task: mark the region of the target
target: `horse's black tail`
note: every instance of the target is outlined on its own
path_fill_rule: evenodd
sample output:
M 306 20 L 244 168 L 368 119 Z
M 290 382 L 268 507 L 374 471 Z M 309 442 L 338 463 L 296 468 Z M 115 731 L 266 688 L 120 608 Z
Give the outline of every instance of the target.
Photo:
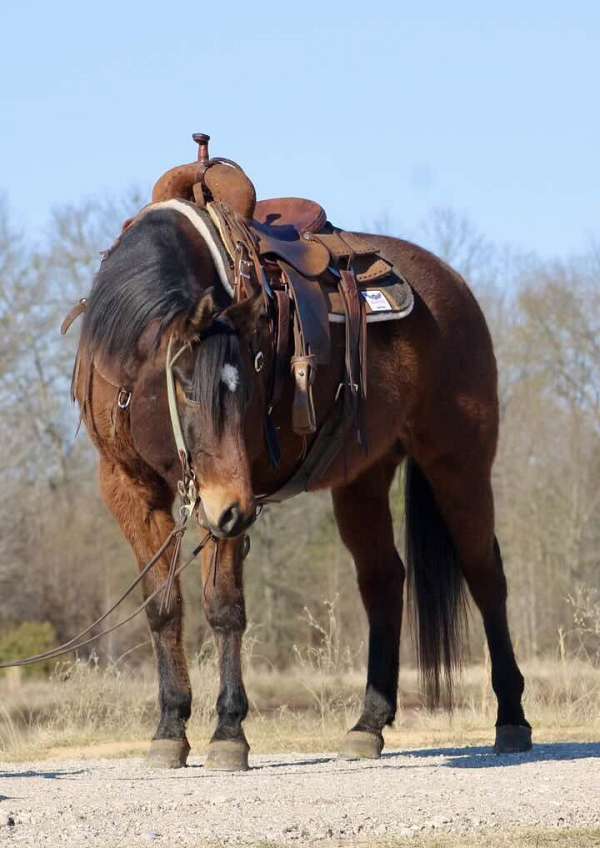
M 462 658 L 462 641 L 466 625 L 466 599 L 459 559 L 448 529 L 438 509 L 430 483 L 414 460 L 408 458 L 405 481 L 406 521 L 406 553 L 409 581 L 409 594 L 413 607 L 418 659 L 427 706 L 432 709 L 441 702 L 451 710 L 453 703 L 453 672 L 460 667 Z

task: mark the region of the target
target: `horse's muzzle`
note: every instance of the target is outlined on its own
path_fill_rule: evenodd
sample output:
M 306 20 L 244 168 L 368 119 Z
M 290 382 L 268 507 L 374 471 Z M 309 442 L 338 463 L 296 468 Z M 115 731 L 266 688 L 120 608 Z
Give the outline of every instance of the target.
M 237 502 L 232 503 L 223 510 L 217 520 L 210 520 L 206 514 L 201 501 L 198 510 L 198 519 L 199 523 L 211 532 L 213 536 L 219 539 L 233 539 L 239 537 L 250 528 L 257 518 L 257 510 L 255 505 L 250 511 L 243 511 Z

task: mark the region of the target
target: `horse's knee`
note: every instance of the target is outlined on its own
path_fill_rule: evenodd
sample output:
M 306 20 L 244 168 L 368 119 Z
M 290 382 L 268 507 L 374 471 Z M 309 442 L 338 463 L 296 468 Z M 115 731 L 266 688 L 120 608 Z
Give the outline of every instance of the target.
M 234 632 L 243 632 L 246 627 L 246 616 L 244 600 L 240 597 L 233 599 L 229 598 L 225 599 L 214 596 L 206 600 L 205 607 L 206 617 L 211 628 L 216 631 Z
M 182 607 L 181 600 L 173 601 L 170 606 L 163 605 L 159 597 L 150 602 L 146 608 L 147 617 L 150 628 L 153 633 L 160 633 L 170 626 L 179 627 L 181 622 L 182 612 Z
M 220 718 L 227 718 L 231 720 L 243 721 L 246 717 L 248 712 L 248 699 L 244 688 L 240 681 L 240 685 L 231 685 L 227 682 L 218 696 L 217 705 L 217 713 Z
M 163 708 L 170 716 L 175 716 L 181 720 L 186 721 L 190 718 L 192 701 L 192 695 L 190 689 L 182 689 L 181 685 L 172 680 L 167 680 L 161 679 L 160 701 Z

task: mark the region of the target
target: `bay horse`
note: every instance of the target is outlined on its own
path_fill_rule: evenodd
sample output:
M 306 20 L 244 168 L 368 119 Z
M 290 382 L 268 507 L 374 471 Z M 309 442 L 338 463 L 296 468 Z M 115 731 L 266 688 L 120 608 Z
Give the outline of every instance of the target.
M 292 473 L 305 449 L 305 439 L 291 429 L 294 382 L 289 371 L 273 419 L 281 451 L 274 463 L 266 446 L 264 422 L 274 364 L 273 333 L 264 293 L 253 287 L 234 303 L 222 283 L 215 257 L 202 233 L 177 206 L 157 202 L 130 224 L 103 260 L 87 303 L 72 383 L 84 423 L 100 455 L 100 490 L 142 567 L 174 528 L 173 507 L 181 474 L 165 378 L 166 349 L 173 343 L 180 354 L 173 368 L 177 413 L 200 497 L 199 521 L 212 533 L 201 560 L 205 613 L 217 641 L 220 673 L 216 728 L 209 745 L 207 766 L 224 770 L 247 769 L 249 748 L 242 725 L 249 709 L 239 659 L 246 619 L 242 576 L 246 533 L 256 517 L 258 494 L 277 490 Z M 417 613 L 418 653 L 430 705 L 451 694 L 452 677 L 461 660 L 460 643 L 466 584 L 483 618 L 491 660 L 493 688 L 498 702 L 495 749 L 499 754 L 529 750 L 532 732 L 521 705 L 524 682 L 513 652 L 506 613 L 507 586 L 495 530 L 491 472 L 498 436 L 497 372 L 491 339 L 481 309 L 461 276 L 425 249 L 403 240 L 374 235 L 364 237 L 394 263 L 413 288 L 414 308 L 408 319 L 369 324 L 366 370 L 368 391 L 363 414 L 369 449 L 349 437 L 315 488 L 330 490 L 341 539 L 353 558 L 369 627 L 367 680 L 362 713 L 341 744 L 342 756 L 378 758 L 384 745 L 383 730 L 396 716 L 405 566 L 396 548 L 388 493 L 399 464 L 406 463 L 406 559 Z M 182 644 L 182 601 L 177 580 L 171 606 L 155 601 L 146 609 L 158 664 L 160 719 L 149 753 L 150 763 L 167 767 L 184 766 L 189 750 L 185 727 L 191 711 L 190 682 Z M 331 363 L 313 385 L 317 424 L 324 422 L 344 372 L 344 326 L 331 325 Z M 166 579 L 172 562 L 167 552 L 143 583 L 147 595 Z

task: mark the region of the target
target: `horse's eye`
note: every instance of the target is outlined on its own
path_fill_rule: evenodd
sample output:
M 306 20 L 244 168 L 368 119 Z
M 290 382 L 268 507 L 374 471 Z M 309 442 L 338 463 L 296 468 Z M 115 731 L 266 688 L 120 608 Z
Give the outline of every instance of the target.
M 264 365 L 264 356 L 262 351 L 258 351 L 255 356 L 254 361 L 254 366 L 257 373 L 261 371 Z

